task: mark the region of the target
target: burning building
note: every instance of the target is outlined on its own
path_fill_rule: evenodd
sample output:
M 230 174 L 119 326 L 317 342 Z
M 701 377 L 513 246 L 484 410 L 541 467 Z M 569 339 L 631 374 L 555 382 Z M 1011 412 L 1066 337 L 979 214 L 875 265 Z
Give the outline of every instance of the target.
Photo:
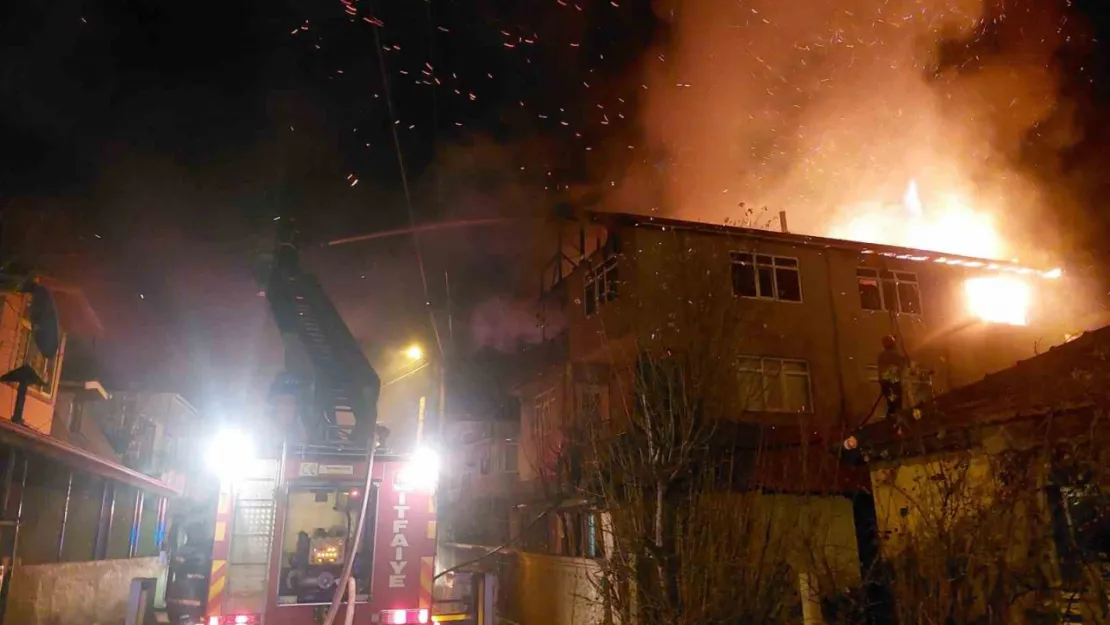
M 903 386 L 910 402 L 923 402 L 947 390 L 967 385 L 1066 340 L 1079 306 L 1061 269 L 897 246 L 619 213 L 592 213 L 564 230 L 559 254 L 545 272 L 543 310 L 561 319 L 561 332 L 548 338 L 550 361 L 518 386 L 521 409 L 519 476 L 546 510 L 559 482 L 589 479 L 574 448 L 584 432 L 614 438 L 643 425 L 641 414 L 652 411 L 643 381 L 646 361 L 656 377 L 667 378 L 667 396 L 656 412 L 677 423 L 683 411 L 715 422 L 707 445 L 760 445 L 758 460 L 744 460 L 731 486 L 744 492 L 825 493 L 832 497 L 790 502 L 798 514 L 820 516 L 830 521 L 828 535 L 844 553 L 856 553 L 857 495 L 866 491 L 867 475 L 840 469 L 834 451 L 847 432 L 885 417 L 887 408 L 880 394 L 878 359 L 884 337 L 893 337 L 908 366 Z M 609 522 L 603 508 L 571 498 L 543 520 L 524 523 L 523 551 L 582 559 L 585 568 L 605 550 L 602 528 Z M 866 553 L 837 563 L 844 571 L 858 567 Z M 685 368 L 681 375 L 658 374 L 680 360 Z M 526 617 L 527 601 L 517 616 Z

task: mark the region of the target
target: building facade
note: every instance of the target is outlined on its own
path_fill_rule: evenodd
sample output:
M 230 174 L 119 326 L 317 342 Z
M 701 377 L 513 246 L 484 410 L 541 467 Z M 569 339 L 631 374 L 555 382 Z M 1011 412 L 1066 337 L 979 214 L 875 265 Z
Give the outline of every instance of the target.
M 132 578 L 162 578 L 167 567 L 161 553 L 168 501 L 181 491 L 137 465 L 131 468 L 109 439 L 86 407 L 108 401 L 109 395 L 96 381 L 61 382 L 67 335 L 95 336 L 100 325 L 78 289 L 45 279 L 37 280 L 49 290 L 61 333 L 60 348 L 52 355 L 43 354 L 35 337 L 31 296 L 19 287 L 0 294 L 0 359 L 10 371 L 29 366 L 44 383 L 28 388 L 20 416 L 16 383 L 0 384 L 0 467 L 0 622 L 22 623 L 75 622 L 123 622 Z
M 591 214 L 564 232 L 556 260 L 546 269 L 540 319 L 560 319 L 560 327 L 548 326 L 547 363 L 531 372 L 516 388 L 521 407 L 520 475 L 523 491 L 533 498 L 514 507 L 514 528 L 529 559 L 544 554 L 558 564 L 594 571 L 607 552 L 608 510 L 594 502 L 576 501 L 560 488 L 584 430 L 614 437 L 627 432 L 648 401 L 644 379 L 654 376 L 695 397 L 669 397 L 663 415 L 677 414 L 683 401 L 697 405 L 691 411 L 718 420 L 714 443 L 744 448 L 751 457 L 739 462 L 744 478 L 732 481 L 733 491 L 764 493 L 761 504 L 784 526 L 821 523 L 827 550 L 840 553 L 833 567 L 845 573 L 834 583 L 855 584 L 878 551 L 863 547 L 862 526 L 874 527 L 874 505 L 859 506 L 860 496 L 869 497 L 869 476 L 842 465 L 837 453 L 848 432 L 885 417 L 887 406 L 880 393 L 878 358 L 884 336 L 897 339 L 907 404 L 923 402 L 950 389 L 969 384 L 1065 340 L 1081 310 L 1058 270 L 901 248 L 750 229 L 619 214 Z M 817 603 L 803 554 L 788 549 L 794 538 L 782 536 L 782 556 L 797 572 L 801 610 L 812 618 Z M 696 379 L 674 379 L 668 363 L 681 361 Z M 576 589 L 575 605 L 586 595 L 578 578 L 564 584 Z M 576 482 L 591 471 L 589 462 L 571 472 Z M 539 586 L 519 592 L 526 597 L 543 589 Z M 524 607 L 516 614 L 543 613 Z M 591 610 L 606 602 L 595 596 Z

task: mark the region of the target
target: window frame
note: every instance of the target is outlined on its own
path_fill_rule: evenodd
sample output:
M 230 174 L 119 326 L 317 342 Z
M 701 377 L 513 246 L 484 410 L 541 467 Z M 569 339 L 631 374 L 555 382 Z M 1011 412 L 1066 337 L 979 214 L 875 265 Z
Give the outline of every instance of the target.
M 618 258 L 614 253 L 604 257 L 600 263 L 596 264 L 588 263 L 585 271 L 582 294 L 583 304 L 583 311 L 586 317 L 590 317 L 598 313 L 605 305 L 616 301 L 619 297 L 619 267 Z
M 799 260 L 797 257 L 774 254 L 767 254 L 750 251 L 730 251 L 730 288 L 734 297 L 766 301 L 775 301 L 796 304 L 804 304 L 804 297 Z M 754 283 L 756 295 L 744 295 L 737 292 L 734 275 L 737 265 L 754 267 Z M 778 273 L 780 269 L 794 272 L 797 276 L 798 290 L 798 300 L 780 298 L 780 290 L 778 282 Z M 759 267 L 770 268 L 772 284 L 772 295 L 761 294 L 759 275 Z M 771 258 L 770 263 L 758 261 L 760 257 Z M 786 261 L 793 264 L 778 265 L 778 261 Z M 741 260 L 745 256 L 747 260 Z
M 546 438 L 550 430 L 550 418 L 554 413 L 556 402 L 556 395 L 554 389 L 548 389 L 537 394 L 533 401 L 533 410 L 531 428 L 534 443 L 536 444 L 537 448 L 541 446 Z M 541 413 L 541 407 L 544 409 Z
M 29 307 L 25 302 L 23 310 L 19 318 L 16 339 L 16 358 L 17 366 L 30 365 L 44 381 L 44 385 L 40 386 L 32 385 L 28 387 L 29 392 L 51 401 L 54 397 L 56 384 L 60 373 L 59 362 L 59 356 L 62 352 L 62 346 L 65 342 L 60 342 L 58 352 L 52 357 L 43 356 L 34 342 L 32 323 L 27 316 Z M 41 357 L 44 365 L 40 368 L 35 366 L 31 360 L 35 357 Z
M 737 371 L 738 377 L 742 377 L 744 373 L 758 373 L 761 406 L 756 410 L 745 406 L 745 411 L 791 414 L 811 414 L 815 412 L 812 376 L 812 370 L 807 359 L 787 358 L 771 356 L 763 356 L 741 355 L 737 361 Z M 793 410 L 786 407 L 788 394 L 786 381 L 788 377 L 804 378 L 806 382 L 806 391 L 808 403 L 802 410 Z M 777 363 L 779 388 L 782 398 L 783 408 L 768 408 L 768 378 L 766 362 Z M 789 371 L 783 366 L 787 363 L 804 366 L 804 374 L 797 371 Z M 759 369 L 746 368 L 743 361 L 758 361 Z
M 610 420 L 609 405 L 608 387 L 597 384 L 577 384 L 575 396 L 576 400 L 576 417 L 580 419 L 586 416 L 585 406 L 587 405 L 585 400 L 588 395 L 595 395 L 597 399 L 597 423 L 606 423 Z
M 515 475 L 519 474 L 519 458 L 518 454 L 519 446 L 518 442 L 512 441 L 506 441 L 502 447 L 502 472 L 506 474 Z M 512 468 L 510 468 L 510 457 L 512 460 Z
M 872 267 L 858 266 L 856 272 L 857 292 L 860 296 L 860 306 L 862 310 L 873 312 L 891 312 L 904 315 L 921 316 L 924 309 L 919 277 L 916 272 L 899 270 L 879 269 Z M 880 308 L 876 309 L 864 307 L 862 294 L 859 290 L 862 280 L 873 280 L 877 282 L 880 302 Z M 912 286 L 917 295 L 918 312 L 903 310 L 902 297 L 899 287 L 902 285 Z M 888 306 L 886 288 L 887 284 L 893 285 L 896 308 L 892 309 Z M 883 275 L 889 273 L 889 277 Z M 860 275 L 865 273 L 869 275 Z

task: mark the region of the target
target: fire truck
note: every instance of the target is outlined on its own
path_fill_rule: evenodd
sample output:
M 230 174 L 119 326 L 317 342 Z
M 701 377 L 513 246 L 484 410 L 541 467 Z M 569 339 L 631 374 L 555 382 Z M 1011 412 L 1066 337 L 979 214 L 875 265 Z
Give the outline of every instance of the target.
M 275 250 L 265 259 L 264 292 L 285 346 L 285 370 L 273 384 L 267 424 L 249 430 L 230 428 L 218 434 L 210 452 L 222 466 L 209 535 L 212 545 L 206 592 L 195 599 L 203 625 L 306 625 L 322 622 L 340 585 L 346 594 L 335 623 L 422 624 L 432 622 L 432 589 L 436 541 L 435 485 L 439 464 L 431 451 L 397 454 L 386 451 L 376 412 L 381 381 L 315 277 L 300 269 L 294 228 L 286 222 L 281 229 Z M 348 584 L 343 584 L 344 572 L 350 571 Z
M 216 507 L 214 539 L 206 609 L 206 625 L 300 625 L 320 622 L 332 600 L 348 559 L 353 559 L 351 576 L 356 600 L 352 620 L 340 611 L 345 623 L 418 624 L 431 623 L 432 587 L 436 539 L 436 524 L 433 475 L 435 460 L 420 453 L 404 456 L 375 454 L 371 461 L 366 451 L 337 441 L 318 441 L 288 446 L 279 458 L 256 458 L 242 474 L 222 480 Z M 364 539 L 356 552 L 352 549 L 364 498 L 367 512 Z M 371 474 L 370 489 L 365 489 L 367 470 Z

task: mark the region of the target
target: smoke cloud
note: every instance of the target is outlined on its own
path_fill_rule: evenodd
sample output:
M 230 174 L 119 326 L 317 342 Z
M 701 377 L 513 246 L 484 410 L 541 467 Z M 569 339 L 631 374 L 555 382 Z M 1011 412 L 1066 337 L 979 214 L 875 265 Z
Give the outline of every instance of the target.
M 678 0 L 655 9 L 671 26 L 669 39 L 646 57 L 642 127 L 655 158 L 636 162 L 617 193 L 617 204 L 655 208 L 679 217 L 720 222 L 744 218 L 742 204 L 787 211 L 792 231 L 830 235 L 856 212 L 901 204 L 909 182 L 915 179 L 926 211 L 944 196 L 956 195 L 1006 229 L 1008 239 L 1022 239 L 1020 230 L 1038 218 L 1038 187 L 1014 165 L 1031 134 L 1062 149 L 1078 140 L 1066 105 L 1057 101 L 1058 83 L 1053 57 L 1070 27 L 1051 2 L 976 0 L 821 0 L 817 2 Z

